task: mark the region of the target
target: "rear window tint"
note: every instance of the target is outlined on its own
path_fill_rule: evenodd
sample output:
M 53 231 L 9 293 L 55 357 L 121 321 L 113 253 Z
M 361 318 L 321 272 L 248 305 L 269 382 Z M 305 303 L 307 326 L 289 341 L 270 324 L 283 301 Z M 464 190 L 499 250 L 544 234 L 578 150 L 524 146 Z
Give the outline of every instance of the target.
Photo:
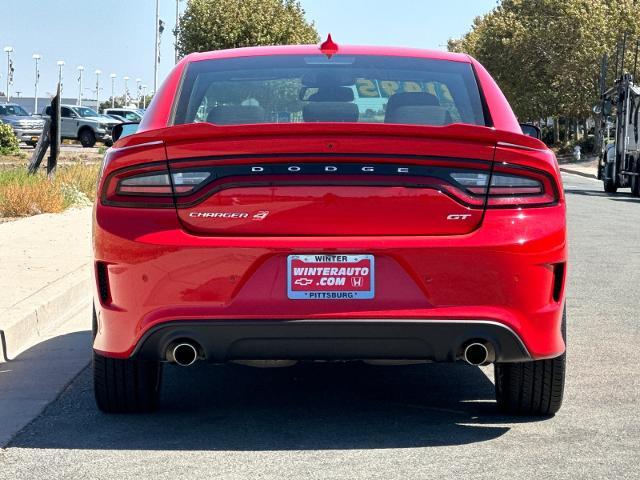
M 192 62 L 187 68 L 175 110 L 174 124 L 205 122 L 224 125 L 267 123 L 319 122 L 350 122 L 443 125 L 454 123 L 486 125 L 479 90 L 471 64 L 444 60 L 364 55 L 327 57 L 323 55 L 281 55 L 277 56 L 248 57 Z

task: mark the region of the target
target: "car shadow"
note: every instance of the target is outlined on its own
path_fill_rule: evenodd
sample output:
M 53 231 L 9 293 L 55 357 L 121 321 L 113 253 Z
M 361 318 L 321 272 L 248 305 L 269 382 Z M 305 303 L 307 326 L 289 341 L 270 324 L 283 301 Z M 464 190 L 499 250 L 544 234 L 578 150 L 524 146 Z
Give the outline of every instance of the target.
M 378 449 L 462 445 L 491 440 L 504 435 L 510 428 L 509 424 L 540 419 L 503 416 L 496 411 L 493 384 L 481 369 L 463 364 L 440 364 L 405 366 L 375 366 L 358 363 L 326 364 L 303 364 L 283 369 L 260 369 L 236 365 L 216 366 L 203 364 L 187 368 L 168 366 L 164 370 L 162 399 L 158 412 L 146 415 L 106 415 L 96 409 L 93 399 L 90 369 L 86 369 L 44 413 L 12 440 L 9 447 L 59 449 L 272 451 L 277 450 Z

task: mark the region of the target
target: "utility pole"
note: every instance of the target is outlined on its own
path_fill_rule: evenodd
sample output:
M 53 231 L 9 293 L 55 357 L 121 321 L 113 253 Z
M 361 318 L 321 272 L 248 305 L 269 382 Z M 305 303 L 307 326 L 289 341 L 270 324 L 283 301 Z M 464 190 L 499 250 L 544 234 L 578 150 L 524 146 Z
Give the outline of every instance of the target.
M 159 51 L 159 28 L 160 24 L 159 11 L 159 0 L 156 0 L 155 19 L 155 45 L 154 68 L 154 91 L 157 91 L 158 75 Z
M 61 60 L 60 60 L 56 62 L 59 70 L 58 81 L 58 82 L 60 86 L 60 95 L 63 95 L 62 94 L 63 89 L 62 86 L 62 79 L 63 81 L 62 73 L 62 69 L 65 64 L 65 61 Z M 62 98 L 61 96 L 59 97 Z
M 78 103 L 77 101 L 78 106 L 82 106 L 82 101 L 83 81 L 83 76 L 84 66 L 80 65 L 77 68 L 78 72 L 79 70 L 78 85 L 79 89 L 78 94 Z
M 94 72 L 96 76 L 96 112 L 99 113 L 99 105 L 100 107 L 99 98 L 99 92 L 100 88 L 99 83 L 100 76 L 102 73 L 102 71 L 98 69 Z
M 111 82 L 111 107 L 115 109 L 115 80 L 117 76 L 114 72 L 110 74 Z
M 37 54 L 33 54 L 32 58 L 34 59 L 35 63 L 35 80 L 34 103 L 34 114 L 38 114 L 38 98 L 39 72 L 39 60 L 41 59 L 41 55 Z
M 5 46 L 3 51 L 7 53 L 7 67 L 6 90 L 6 94 L 7 102 L 11 101 L 10 100 L 10 87 L 13 82 L 13 65 L 11 59 L 11 54 L 13 51 L 13 47 L 9 46 Z
M 178 38 L 180 22 L 179 9 L 179 4 L 181 0 L 176 0 L 176 12 L 175 10 L 176 17 L 176 21 L 174 33 L 175 40 L 174 47 L 174 53 L 175 59 L 174 57 L 175 64 L 177 64 L 179 60 L 178 55 Z

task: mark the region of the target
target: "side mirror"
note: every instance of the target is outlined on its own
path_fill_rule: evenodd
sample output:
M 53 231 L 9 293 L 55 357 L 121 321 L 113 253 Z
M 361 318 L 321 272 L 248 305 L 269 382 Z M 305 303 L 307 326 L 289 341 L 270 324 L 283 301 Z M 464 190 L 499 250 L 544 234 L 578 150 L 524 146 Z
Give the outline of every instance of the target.
M 119 139 L 136 133 L 140 125 L 139 123 L 129 122 L 124 122 L 126 123 L 121 123 L 114 125 L 112 132 L 112 139 L 114 143 Z
M 542 137 L 542 133 L 540 128 L 532 124 L 528 124 L 524 123 L 526 124 L 520 124 L 523 134 L 537 139 L 540 140 Z

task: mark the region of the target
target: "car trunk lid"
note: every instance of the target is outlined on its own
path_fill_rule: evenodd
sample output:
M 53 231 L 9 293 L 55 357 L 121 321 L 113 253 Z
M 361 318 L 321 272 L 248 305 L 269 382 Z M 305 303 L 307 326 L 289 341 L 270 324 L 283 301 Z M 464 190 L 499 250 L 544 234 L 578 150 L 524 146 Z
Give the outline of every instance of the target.
M 318 124 L 259 125 L 220 127 L 209 124 L 194 124 L 167 128 L 163 133 L 171 173 L 178 216 L 185 230 L 198 235 L 313 236 L 356 235 L 462 235 L 477 229 L 482 221 L 490 172 L 497 138 L 495 130 L 485 127 L 458 124 L 444 127 L 362 124 Z

